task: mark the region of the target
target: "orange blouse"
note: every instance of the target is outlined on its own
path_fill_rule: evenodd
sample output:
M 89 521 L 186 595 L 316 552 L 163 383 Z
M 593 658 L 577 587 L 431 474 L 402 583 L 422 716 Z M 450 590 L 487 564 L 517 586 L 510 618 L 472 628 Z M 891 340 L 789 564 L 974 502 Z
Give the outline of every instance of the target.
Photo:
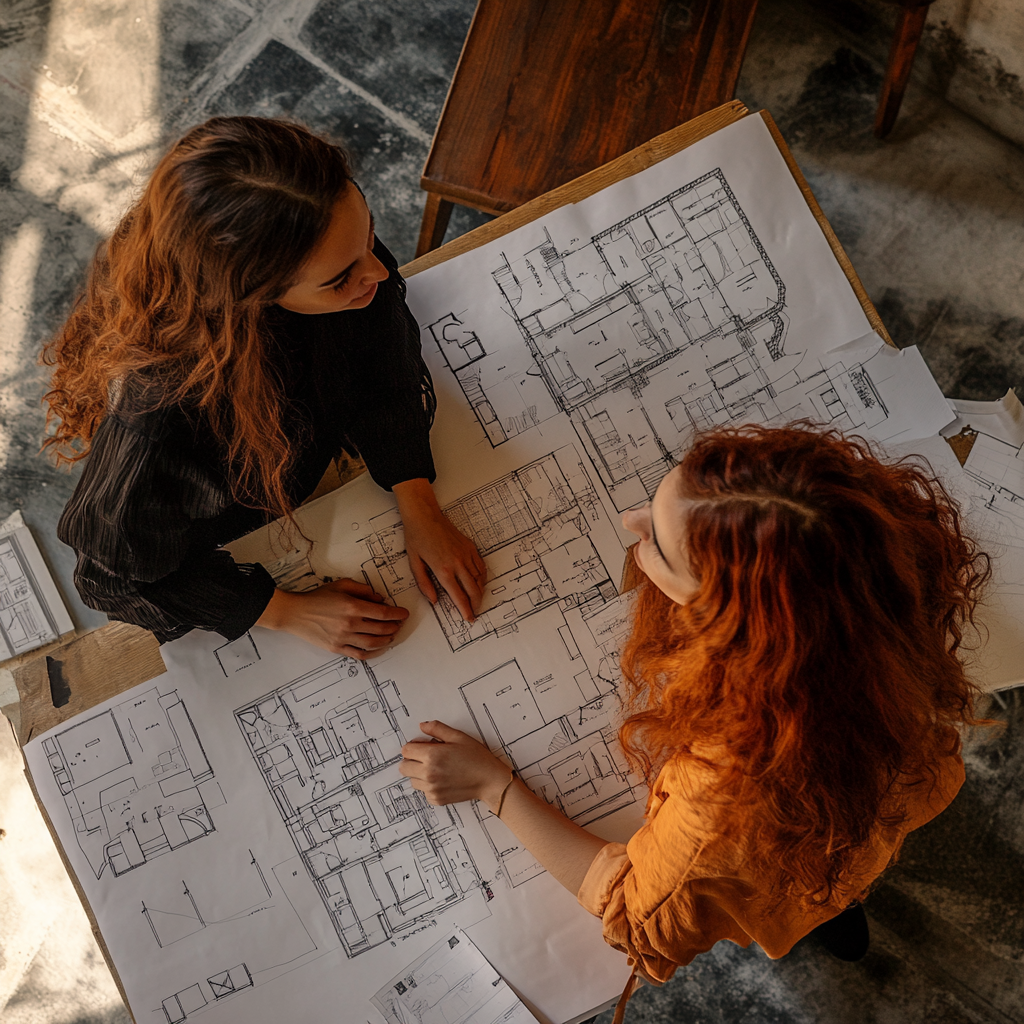
M 657 777 L 648 802 L 645 824 L 626 845 L 610 843 L 595 857 L 577 897 L 584 908 L 602 919 L 605 941 L 626 953 L 635 973 L 657 984 L 665 983 L 677 969 L 724 938 L 746 947 L 755 940 L 770 958 L 780 958 L 813 929 L 839 913 L 853 899 L 862 894 L 889 864 L 908 833 L 932 819 L 952 801 L 964 781 L 964 764 L 958 753 L 944 757 L 936 769 L 936 779 L 904 787 L 908 817 L 902 827 L 879 832 L 862 854 L 844 898 L 820 907 L 794 902 L 770 907 L 768 896 L 773 879 L 756 875 L 749 863 L 742 820 L 731 820 L 725 802 L 709 793 L 711 770 L 680 761 L 669 762 Z

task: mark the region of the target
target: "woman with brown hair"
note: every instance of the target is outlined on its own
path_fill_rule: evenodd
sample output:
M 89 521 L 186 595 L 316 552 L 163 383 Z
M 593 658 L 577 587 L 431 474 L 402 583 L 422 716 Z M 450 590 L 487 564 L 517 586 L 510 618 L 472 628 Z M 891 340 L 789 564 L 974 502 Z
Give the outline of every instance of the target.
M 914 464 L 885 464 L 860 440 L 800 426 L 727 428 L 700 435 L 648 505 L 622 518 L 639 540 L 632 550 L 643 579 L 623 664 L 627 716 L 619 732 L 623 750 L 651 788 L 645 824 L 626 845 L 604 842 L 537 797 L 476 739 L 436 721 L 420 725 L 432 741 L 406 744 L 402 770 L 432 803 L 481 799 L 588 911 L 602 918 L 605 940 L 626 953 L 635 974 L 658 984 L 723 938 L 747 947 L 754 940 L 775 959 L 816 928 L 836 955 L 856 960 L 867 948 L 867 924 L 858 903 L 899 852 L 904 837 L 948 806 L 964 780 L 958 727 L 973 722 L 974 693 L 958 654 L 988 570 L 987 558 L 962 532 L 958 511 L 939 484 Z
M 278 590 L 263 566 L 236 564 L 221 546 L 278 516 L 290 516 L 341 453 L 360 454 L 377 484 L 395 493 L 415 578 L 428 599 L 437 600 L 430 570 L 469 620 L 486 572 L 475 546 L 442 515 L 431 486 L 435 475 L 428 437 L 436 402 L 395 258 L 375 236 L 373 219 L 342 150 L 297 125 L 258 117 L 214 118 L 185 134 L 161 160 L 145 189 L 92 263 L 86 291 L 43 358 L 54 367 L 47 419 L 56 423 L 44 442 L 63 461 L 86 460 L 82 477 L 59 523 L 58 535 L 79 553 L 75 582 L 86 604 L 170 640 L 198 626 L 234 639 L 256 624 L 291 632 L 330 650 L 362 659 L 390 643 L 408 612 L 385 605 L 371 587 L 343 579 L 302 595 Z

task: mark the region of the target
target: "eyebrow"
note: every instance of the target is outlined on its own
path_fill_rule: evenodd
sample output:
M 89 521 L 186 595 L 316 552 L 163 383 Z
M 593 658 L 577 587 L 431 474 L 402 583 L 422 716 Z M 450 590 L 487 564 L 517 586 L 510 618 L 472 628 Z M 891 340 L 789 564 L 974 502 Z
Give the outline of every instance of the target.
M 357 259 L 329 280 L 316 287 L 320 289 L 335 285 L 344 279 L 351 271 L 359 259 Z M 370 218 L 369 235 L 373 235 L 375 231 L 375 223 L 372 212 Z

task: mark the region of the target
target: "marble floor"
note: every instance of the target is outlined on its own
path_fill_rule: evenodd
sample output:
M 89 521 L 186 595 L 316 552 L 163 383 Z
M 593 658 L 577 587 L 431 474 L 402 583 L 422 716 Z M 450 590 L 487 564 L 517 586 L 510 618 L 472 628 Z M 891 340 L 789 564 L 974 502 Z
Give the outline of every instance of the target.
M 80 627 L 100 625 L 105 619 L 81 605 L 71 587 L 72 554 L 54 538 L 54 525 L 76 479 L 38 456 L 46 373 L 37 363 L 40 346 L 70 307 L 96 243 L 110 230 L 163 145 L 186 127 L 213 114 L 266 114 L 293 117 L 347 142 L 385 240 L 402 260 L 412 258 L 423 203 L 418 178 L 475 3 L 468 0 L 7 0 L 0 7 L 0 518 L 20 509 L 39 540 Z M 870 131 L 884 60 L 886 35 L 853 6 L 809 0 L 762 0 L 737 93 L 750 107 L 771 110 L 898 345 L 918 344 L 947 396 L 994 400 L 1011 387 L 1024 387 L 1024 152 L 913 82 L 890 140 L 877 142 Z M 703 1024 L 985 1024 L 1020 1020 L 1024 996 L 1024 741 L 1024 698 L 1015 691 L 996 700 L 988 713 L 1006 724 L 969 742 L 967 787 L 947 813 L 909 839 L 902 860 L 869 900 L 873 949 L 859 965 L 843 964 L 806 942 L 781 962 L 723 943 L 660 989 L 637 995 L 626 1019 L 637 1022 L 699 1021 Z M 0 734 L 0 1012 L 6 1024 L 122 1024 L 129 1020 L 21 776 L 6 729 Z M 449 238 L 481 222 L 483 216 L 457 207 Z

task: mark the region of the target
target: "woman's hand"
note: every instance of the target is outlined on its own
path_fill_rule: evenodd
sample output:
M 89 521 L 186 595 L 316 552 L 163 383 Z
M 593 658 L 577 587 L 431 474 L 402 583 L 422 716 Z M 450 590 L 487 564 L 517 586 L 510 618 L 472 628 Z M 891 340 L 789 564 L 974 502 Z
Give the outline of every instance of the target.
M 276 590 L 256 625 L 289 632 L 333 653 L 364 660 L 389 646 L 409 613 L 407 609 L 388 605 L 368 586 L 351 579 L 342 579 L 325 585 L 313 591 L 298 593 Z
M 427 571 L 428 567 L 454 602 L 465 620 L 471 622 L 475 620 L 475 610 L 482 598 L 487 571 L 474 543 L 450 522 L 439 507 L 430 484 L 426 479 L 416 479 L 397 484 L 393 487 L 404 526 L 407 555 L 419 589 L 434 604 L 437 600 L 437 592 Z
M 420 730 L 435 741 L 411 741 L 402 748 L 403 760 L 400 765 L 401 774 L 411 779 L 412 786 L 423 792 L 430 804 L 441 805 L 475 799 L 483 799 L 494 812 L 503 791 L 510 781 L 510 769 L 482 744 L 472 737 L 439 721 L 420 723 Z

